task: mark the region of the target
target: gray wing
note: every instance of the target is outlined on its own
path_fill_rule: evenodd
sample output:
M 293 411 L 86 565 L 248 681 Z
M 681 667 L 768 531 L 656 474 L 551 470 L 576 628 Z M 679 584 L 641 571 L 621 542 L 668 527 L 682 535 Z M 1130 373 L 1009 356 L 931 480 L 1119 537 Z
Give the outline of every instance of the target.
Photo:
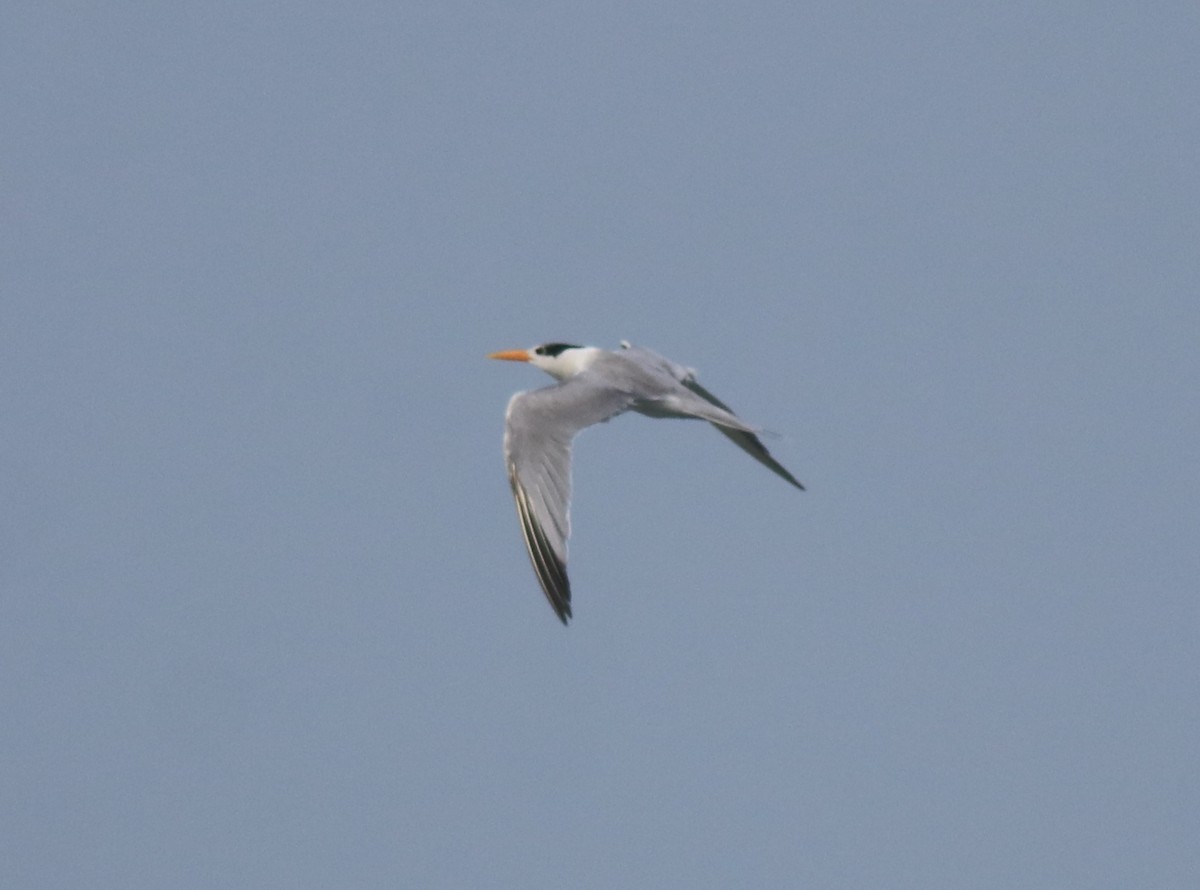
M 759 438 L 755 429 L 740 419 L 728 406 L 697 382 L 695 370 L 680 365 L 649 349 L 634 346 L 623 340 L 621 354 L 637 365 L 670 379 L 687 390 L 688 394 L 668 391 L 659 394 L 652 400 L 638 403 L 634 409 L 653 417 L 692 417 L 709 421 L 719 431 L 756 460 L 799 489 L 804 491 L 804 486 L 785 468 L 774 459 Z
M 712 422 L 716 429 L 755 459 L 800 490 L 804 490 L 804 486 L 770 454 L 755 432 L 728 426 L 717 422 Z M 713 405 L 731 414 L 732 410 L 697 382 L 693 376 L 681 382 L 684 386 Z
M 571 484 L 570 465 L 572 440 L 580 430 L 613 417 L 630 407 L 631 397 L 596 380 L 585 373 L 558 385 L 515 395 L 508 404 L 504 447 L 507 469 L 525 544 L 538 581 L 551 605 L 564 625 L 571 616 L 569 579 L 566 572 Z

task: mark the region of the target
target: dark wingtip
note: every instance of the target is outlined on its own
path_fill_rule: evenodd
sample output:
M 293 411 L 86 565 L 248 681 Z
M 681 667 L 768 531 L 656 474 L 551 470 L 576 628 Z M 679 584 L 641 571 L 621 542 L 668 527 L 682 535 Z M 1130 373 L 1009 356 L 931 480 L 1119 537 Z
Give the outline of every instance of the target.
M 568 625 L 569 620 L 573 617 L 570 602 L 570 590 L 569 583 L 566 579 L 565 565 L 561 565 L 564 588 L 555 591 L 556 596 L 548 596 L 551 605 L 557 616 L 564 626 Z
M 531 515 L 526 495 L 512 467 L 510 467 L 510 480 L 524 541 L 535 575 L 546 598 L 560 621 L 566 626 L 572 615 L 570 604 L 571 590 L 565 561 L 559 558 L 547 538 L 544 531 Z

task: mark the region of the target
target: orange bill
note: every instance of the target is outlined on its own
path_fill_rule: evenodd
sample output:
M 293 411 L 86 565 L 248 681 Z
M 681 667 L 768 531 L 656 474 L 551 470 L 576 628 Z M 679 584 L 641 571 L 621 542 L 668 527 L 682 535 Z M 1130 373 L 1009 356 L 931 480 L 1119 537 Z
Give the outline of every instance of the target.
M 528 350 L 524 349 L 514 349 L 510 350 L 501 351 L 490 354 L 487 357 L 491 359 L 528 362 L 529 358 Z

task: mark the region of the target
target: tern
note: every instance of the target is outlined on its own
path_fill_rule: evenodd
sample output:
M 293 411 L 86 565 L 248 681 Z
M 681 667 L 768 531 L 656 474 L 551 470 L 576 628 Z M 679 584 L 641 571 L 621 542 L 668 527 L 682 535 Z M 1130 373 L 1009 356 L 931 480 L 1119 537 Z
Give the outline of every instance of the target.
M 650 350 L 622 341 L 619 351 L 564 343 L 546 343 L 527 349 L 508 349 L 486 356 L 490 359 L 528 362 L 558 380 L 558 384 L 512 396 L 504 416 L 504 458 L 530 563 L 552 608 L 564 626 L 571 617 L 571 585 L 566 573 L 566 540 L 570 538 L 571 442 L 579 431 L 630 410 L 651 417 L 707 420 L 743 451 L 803 492 L 805 487 L 774 458 L 758 438 L 758 430 L 741 420 L 727 405 L 697 382 L 696 372 Z
M 622 341 L 619 351 L 556 342 L 492 353 L 487 358 L 530 363 L 560 381 L 555 385 L 513 395 L 506 410 L 504 444 L 505 461 L 526 548 L 540 586 L 564 626 L 572 615 L 570 585 L 566 569 L 571 486 L 570 469 L 572 439 L 582 430 L 629 410 L 654 418 L 704 419 L 747 453 L 801 491 L 805 487 L 771 456 L 754 429 L 736 416 L 730 408 L 698 383 L 695 370 L 681 366 L 651 350 Z

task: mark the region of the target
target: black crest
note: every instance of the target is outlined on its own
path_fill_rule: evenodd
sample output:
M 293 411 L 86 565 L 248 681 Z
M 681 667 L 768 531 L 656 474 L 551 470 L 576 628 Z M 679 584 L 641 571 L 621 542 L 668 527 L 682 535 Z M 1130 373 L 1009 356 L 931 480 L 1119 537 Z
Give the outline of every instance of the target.
M 550 343 L 538 346 L 534 350 L 535 354 L 552 357 L 556 357 L 568 349 L 582 348 L 574 344 L 556 343 Z

